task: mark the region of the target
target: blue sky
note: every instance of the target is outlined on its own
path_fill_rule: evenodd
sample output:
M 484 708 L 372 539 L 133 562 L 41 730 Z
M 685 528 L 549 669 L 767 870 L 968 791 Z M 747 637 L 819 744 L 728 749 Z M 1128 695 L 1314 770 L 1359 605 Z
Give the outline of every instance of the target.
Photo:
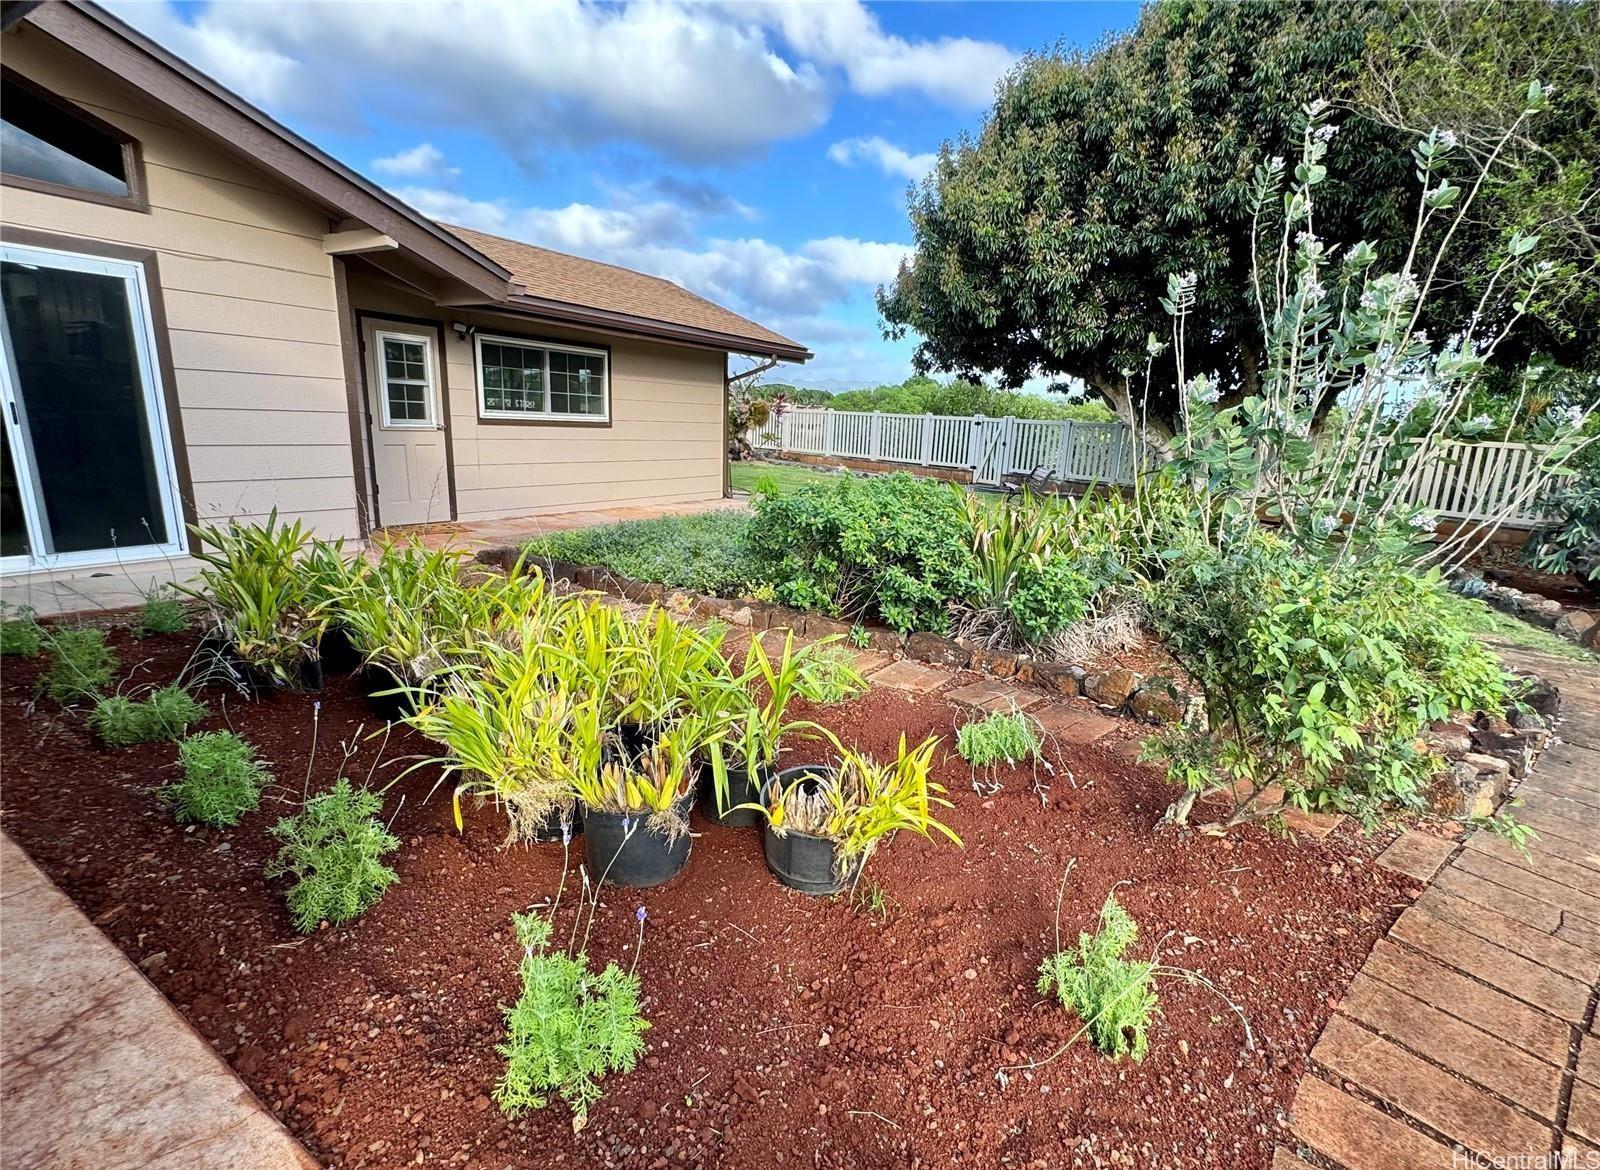
M 819 355 L 804 369 L 787 367 L 773 377 L 836 388 L 900 380 L 909 373 L 911 343 L 882 340 L 871 293 L 893 274 L 911 239 L 905 211 L 905 185 L 924 172 L 941 141 L 978 128 L 997 80 L 1022 53 L 1061 43 L 1085 47 L 1137 20 L 1136 3 L 695 3 L 690 0 L 594 5 L 568 0 L 466 0 L 456 3 L 112 3 L 113 10 L 332 153 L 438 218 L 663 275 L 797 339 Z

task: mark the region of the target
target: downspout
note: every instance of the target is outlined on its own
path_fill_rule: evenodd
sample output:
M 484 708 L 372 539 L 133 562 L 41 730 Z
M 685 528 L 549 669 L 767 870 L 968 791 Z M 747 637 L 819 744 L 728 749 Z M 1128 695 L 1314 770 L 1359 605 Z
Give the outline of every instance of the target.
M 723 498 L 731 498 L 731 465 L 729 453 L 732 437 L 728 430 L 728 419 L 730 403 L 731 389 L 734 382 L 757 376 L 779 365 L 779 360 L 775 355 L 767 358 L 755 366 L 738 374 L 728 373 L 728 363 L 732 356 L 729 352 L 725 357 L 725 373 L 722 417 L 724 422 L 723 463 Z

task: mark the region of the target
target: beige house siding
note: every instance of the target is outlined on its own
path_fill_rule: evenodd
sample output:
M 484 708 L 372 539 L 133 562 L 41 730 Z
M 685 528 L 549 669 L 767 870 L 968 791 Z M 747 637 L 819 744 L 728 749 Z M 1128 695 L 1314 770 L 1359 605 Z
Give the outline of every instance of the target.
M 444 374 L 450 419 L 458 520 L 474 520 L 616 505 L 718 500 L 721 496 L 724 452 L 723 392 L 726 361 L 725 353 L 555 327 L 511 316 L 442 309 L 371 279 L 351 277 L 351 300 L 357 312 L 441 321 L 445 326 Z M 610 347 L 611 425 L 607 427 L 482 422 L 478 417 L 474 345 L 449 328 L 457 321 L 476 326 L 483 331 Z
M 191 481 L 187 497 L 200 519 L 265 516 L 273 507 L 326 536 L 355 536 L 358 522 L 332 261 L 322 250 L 322 237 L 331 227 L 324 212 L 175 121 L 172 116 L 33 28 L 25 27 L 6 37 L 6 66 L 130 134 L 140 142 L 150 207 L 145 212 L 8 187 L 0 188 L 0 217 L 8 227 L 157 251 L 158 280 L 152 290 L 163 304 Z

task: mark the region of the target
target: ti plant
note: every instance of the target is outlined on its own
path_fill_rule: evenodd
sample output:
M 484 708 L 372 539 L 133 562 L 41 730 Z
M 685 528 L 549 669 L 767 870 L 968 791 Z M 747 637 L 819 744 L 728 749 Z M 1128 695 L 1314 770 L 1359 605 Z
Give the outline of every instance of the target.
M 884 838 L 903 829 L 931 839 L 936 832 L 959 846 L 960 838 L 934 815 L 934 808 L 953 807 L 943 796 L 943 787 L 927 779 L 938 740 L 933 736 L 909 751 L 902 733 L 895 762 L 885 764 L 839 745 L 839 766 L 808 773 L 780 791 L 772 787 L 766 804 L 761 807 L 774 834 L 797 832 L 834 841 L 836 867 L 842 876 L 860 870 Z
M 382 859 L 400 848 L 400 841 L 377 819 L 382 803 L 378 795 L 341 777 L 331 790 L 309 798 L 297 815 L 281 819 L 270 831 L 283 845 L 266 869 L 267 877 L 292 876 L 296 881 L 287 894 L 287 904 L 296 929 L 303 934 L 313 933 L 324 922 L 337 926 L 353 919 L 374 905 L 399 877 Z

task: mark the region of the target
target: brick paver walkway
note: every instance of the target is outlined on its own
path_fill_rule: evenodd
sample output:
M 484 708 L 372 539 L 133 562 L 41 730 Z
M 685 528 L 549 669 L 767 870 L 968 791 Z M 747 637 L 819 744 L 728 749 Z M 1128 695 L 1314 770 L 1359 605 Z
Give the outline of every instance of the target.
M 0 1010 L 5 1022 L 0 1049 L 0 1101 L 3 1105 L 0 1163 L 11 1170 L 315 1170 L 316 1163 L 160 993 L 10 840 L 0 833 L 0 908 L 5 948 Z
M 1473 1166 L 1600 1167 L 1600 1039 L 1594 1018 L 1600 979 L 1600 667 L 1497 645 L 1508 664 L 1535 670 L 1562 690 L 1561 744 L 1547 750 L 1534 773 L 1514 794 L 1525 803 L 1514 813 L 1541 834 L 1529 858 L 1496 837 L 1475 831 L 1463 845 L 1408 831 L 1380 859 L 1381 864 L 1432 884 L 1377 945 L 1314 1049 L 1292 1111 L 1299 1150 L 1279 1150 L 1275 1170 L 1315 1163 L 1351 1170 L 1460 1168 Z

